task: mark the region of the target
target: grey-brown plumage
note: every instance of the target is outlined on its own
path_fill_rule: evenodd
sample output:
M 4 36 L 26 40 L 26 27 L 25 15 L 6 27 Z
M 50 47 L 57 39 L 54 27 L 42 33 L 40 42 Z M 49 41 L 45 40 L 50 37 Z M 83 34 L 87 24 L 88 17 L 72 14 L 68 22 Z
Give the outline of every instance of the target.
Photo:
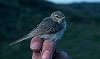
M 30 33 L 26 35 L 22 38 L 16 41 L 9 44 L 10 46 L 20 42 L 27 39 L 31 38 L 35 36 L 39 36 L 41 38 L 53 40 L 55 41 L 61 38 L 66 28 L 66 23 L 64 18 L 66 17 L 59 11 L 56 12 L 53 12 L 50 17 L 45 17 L 47 18 L 43 19 L 43 21 L 33 29 Z

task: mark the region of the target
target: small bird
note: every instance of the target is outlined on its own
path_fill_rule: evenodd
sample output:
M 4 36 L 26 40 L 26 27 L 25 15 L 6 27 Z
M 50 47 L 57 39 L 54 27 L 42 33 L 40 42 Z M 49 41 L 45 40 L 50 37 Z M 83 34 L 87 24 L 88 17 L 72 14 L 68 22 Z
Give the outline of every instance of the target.
M 63 13 L 59 11 L 55 11 L 57 12 L 53 12 L 51 15 L 51 16 L 44 18 L 41 23 L 36 26 L 30 33 L 17 40 L 16 41 L 9 44 L 9 46 L 11 46 L 15 44 L 25 40 L 28 39 L 33 38 L 31 37 L 37 36 L 43 39 L 47 39 L 55 41 L 60 40 L 63 35 L 63 34 L 66 29 L 67 22 L 66 24 L 65 19 L 65 17 Z

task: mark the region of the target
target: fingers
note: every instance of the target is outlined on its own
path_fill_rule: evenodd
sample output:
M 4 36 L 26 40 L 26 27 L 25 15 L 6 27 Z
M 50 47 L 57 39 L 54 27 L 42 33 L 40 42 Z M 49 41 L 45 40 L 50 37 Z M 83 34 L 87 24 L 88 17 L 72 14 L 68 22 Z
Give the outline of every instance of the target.
M 35 59 L 37 58 L 38 59 L 42 59 L 40 58 L 44 59 L 51 59 L 52 57 L 53 51 L 54 53 L 55 46 L 55 42 L 54 42 L 50 40 L 45 40 L 43 43 L 43 40 L 38 37 L 34 37 L 31 41 L 30 47 L 33 52 L 33 54 L 32 59 L 36 58 Z M 41 48 L 42 46 L 42 52 L 40 52 Z M 39 58 L 38 58 L 38 57 L 39 57 Z
M 64 51 L 60 51 L 56 49 L 53 56 L 53 59 L 69 59 L 69 55 Z
M 33 52 L 32 59 L 52 59 L 52 55 L 56 56 L 56 57 L 53 58 L 62 59 L 69 59 L 69 56 L 66 52 L 62 51 L 61 51 L 55 55 L 54 55 L 55 47 L 56 43 L 55 42 L 50 40 L 45 40 L 43 43 L 43 40 L 38 37 L 34 37 L 31 41 L 30 47 Z M 42 47 L 42 52 L 40 52 L 41 50 Z
M 43 41 L 43 40 L 36 36 L 37 37 L 32 38 L 30 46 L 31 50 L 35 52 L 39 52 L 41 48 Z
M 52 59 L 52 54 L 54 53 L 55 47 L 55 42 L 50 40 L 45 40 L 43 44 L 42 51 L 42 56 L 41 54 L 42 59 Z
M 69 59 L 69 55 L 64 51 L 60 51 L 58 57 L 60 59 Z
M 32 59 L 40 59 L 41 58 L 40 54 L 41 56 L 40 51 L 41 47 L 43 43 L 43 40 L 36 36 L 37 37 L 32 38 L 30 45 L 30 47 L 33 52 Z

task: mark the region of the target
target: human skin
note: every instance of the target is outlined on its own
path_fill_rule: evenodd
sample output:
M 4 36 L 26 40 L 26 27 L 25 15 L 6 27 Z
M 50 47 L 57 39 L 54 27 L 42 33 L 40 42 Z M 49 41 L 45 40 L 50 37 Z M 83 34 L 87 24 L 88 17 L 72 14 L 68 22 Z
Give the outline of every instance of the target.
M 69 59 L 69 55 L 64 51 L 61 51 L 57 52 L 55 46 L 56 48 L 56 42 L 50 40 L 46 40 L 42 41 L 44 40 L 40 38 L 36 36 L 37 37 L 32 38 L 30 45 L 30 47 L 33 53 L 32 54 L 32 59 Z

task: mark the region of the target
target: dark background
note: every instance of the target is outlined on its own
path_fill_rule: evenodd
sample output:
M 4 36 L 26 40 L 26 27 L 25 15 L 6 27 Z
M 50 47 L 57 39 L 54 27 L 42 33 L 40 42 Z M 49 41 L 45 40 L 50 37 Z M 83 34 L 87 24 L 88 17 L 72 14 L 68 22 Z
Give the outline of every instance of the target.
M 31 59 L 31 54 L 32 52 L 29 47 L 30 40 L 27 40 L 11 47 L 8 46 L 8 44 L 20 38 L 31 31 L 37 24 L 41 22 L 43 18 L 50 16 L 51 13 L 58 10 L 63 12 L 67 18 L 68 27 L 63 37 L 57 45 L 58 48 L 61 49 L 67 50 L 67 52 L 70 56 L 71 59 L 100 59 L 100 3 L 81 3 L 63 4 L 56 4 L 43 0 L 0 0 L 0 59 Z

